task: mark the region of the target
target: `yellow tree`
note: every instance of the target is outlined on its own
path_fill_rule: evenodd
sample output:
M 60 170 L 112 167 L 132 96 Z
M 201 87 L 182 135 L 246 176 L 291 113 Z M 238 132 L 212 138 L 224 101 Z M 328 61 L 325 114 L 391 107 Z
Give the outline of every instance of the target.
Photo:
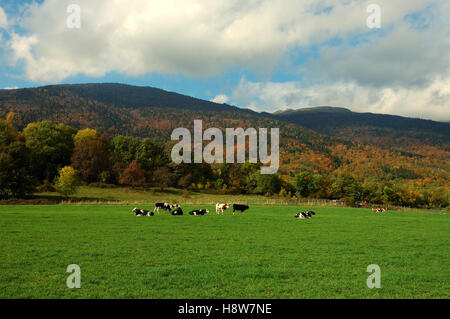
M 75 136 L 74 139 L 75 144 L 83 140 L 93 140 L 97 139 L 99 135 L 97 131 L 95 129 L 91 129 L 87 128 L 85 129 L 79 130 Z
M 59 175 L 56 180 L 55 185 L 56 190 L 63 195 L 67 196 L 75 193 L 80 183 L 78 172 L 70 166 L 66 166 L 59 170 Z

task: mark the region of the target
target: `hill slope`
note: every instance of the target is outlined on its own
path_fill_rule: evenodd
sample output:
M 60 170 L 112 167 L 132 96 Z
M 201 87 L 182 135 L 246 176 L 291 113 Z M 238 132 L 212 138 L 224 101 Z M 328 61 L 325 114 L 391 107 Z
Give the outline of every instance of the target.
M 280 127 L 280 150 L 281 174 L 291 177 L 304 170 L 313 171 L 326 175 L 335 172 L 349 172 L 364 180 L 369 178 L 386 179 L 401 178 L 411 180 L 427 177 L 439 184 L 449 179 L 448 124 L 386 116 L 354 113 L 344 109 L 325 108 L 302 111 L 281 112 L 277 114 L 259 113 L 224 104 L 218 104 L 150 87 L 137 87 L 120 84 L 98 84 L 57 85 L 26 89 L 0 90 L 0 118 L 4 118 L 9 111 L 16 112 L 15 123 L 20 129 L 32 122 L 44 120 L 68 124 L 78 128 L 90 127 L 110 136 L 118 134 L 146 137 L 163 142 L 169 141 L 171 132 L 178 127 L 192 128 L 194 119 L 203 119 L 203 127 L 239 128 Z M 385 125 L 387 117 L 392 120 L 390 126 Z M 409 129 L 410 123 L 415 123 L 416 129 Z M 397 123 L 403 123 L 400 130 L 396 128 Z M 380 117 L 379 121 L 372 120 Z
M 368 144 L 373 144 L 385 148 L 399 149 L 406 152 L 419 146 L 423 146 L 432 145 L 446 150 L 450 150 L 450 123 L 441 122 L 383 114 L 365 113 L 361 113 L 353 112 L 345 108 L 331 107 L 315 107 L 313 108 L 303 108 L 295 110 L 289 110 L 273 113 L 274 117 L 288 121 L 327 135 L 340 137 L 348 140 L 357 141 Z
M 330 139 L 323 135 L 287 122 L 251 111 L 224 104 L 218 104 L 150 87 L 136 87 L 127 85 L 106 83 L 106 84 L 57 85 L 33 88 L 10 90 L 0 90 L 0 118 L 4 118 L 9 111 L 16 112 L 15 123 L 20 129 L 32 122 L 46 120 L 70 125 L 79 128 L 90 127 L 110 136 L 119 134 L 143 137 L 149 137 L 157 141 L 164 142 L 169 141 L 171 132 L 178 127 L 192 129 L 194 119 L 203 119 L 203 127 L 234 128 L 241 127 L 245 128 L 252 127 L 280 128 L 281 134 L 281 143 L 286 154 L 286 163 L 290 163 L 295 156 L 295 152 L 322 154 L 327 160 L 326 169 L 331 163 L 333 157 L 331 153 L 332 145 L 340 142 L 336 139 Z M 295 172 L 300 169 L 300 165 L 294 165 Z

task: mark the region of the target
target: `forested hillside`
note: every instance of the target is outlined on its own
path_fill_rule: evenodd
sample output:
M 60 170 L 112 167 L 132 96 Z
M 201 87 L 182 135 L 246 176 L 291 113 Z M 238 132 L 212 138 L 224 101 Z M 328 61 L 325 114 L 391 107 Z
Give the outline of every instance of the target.
M 376 145 L 385 148 L 400 149 L 406 152 L 424 152 L 416 147 L 419 146 L 434 146 L 440 149 L 450 151 L 450 123 L 446 122 L 441 122 L 383 114 L 365 113 L 361 113 L 353 112 L 345 108 L 331 107 L 316 107 L 312 108 L 303 108 L 296 110 L 290 110 L 280 111 L 273 113 L 274 117 L 285 120 L 327 135 L 336 136 L 353 141 L 358 141 L 363 143 Z
M 441 123 L 381 115 L 359 114 L 343 109 L 323 108 L 274 114 L 260 113 L 223 104 L 218 104 L 150 87 L 136 87 L 119 84 L 81 84 L 77 85 L 60 85 L 26 89 L 0 90 L 0 119 L 6 119 L 8 113 L 14 112 L 5 128 L 11 125 L 25 138 L 34 139 L 30 126 L 41 127 L 37 132 L 42 133 L 49 124 L 42 125 L 36 122 L 47 120 L 55 124 L 62 123 L 70 127 L 64 129 L 75 137 L 77 130 L 88 128 L 98 130 L 98 146 L 107 145 L 109 154 L 117 154 L 124 145 L 115 150 L 114 145 L 130 144 L 133 139 L 124 141 L 125 136 L 147 139 L 142 146 L 138 141 L 132 154 L 122 155 L 123 161 L 112 160 L 110 165 L 118 164 L 115 171 L 111 168 L 110 175 L 115 176 L 113 182 L 127 184 L 126 179 L 121 178 L 124 169 L 133 162 L 146 166 L 147 173 L 142 180 L 146 183 L 156 183 L 154 172 L 163 165 L 173 174 L 176 170 L 165 162 L 156 163 L 149 159 L 138 158 L 136 149 L 150 143 L 168 148 L 171 131 L 178 127 L 192 128 L 194 119 L 203 119 L 203 127 L 234 128 L 263 127 L 280 129 L 280 177 L 286 184 L 275 189 L 291 196 L 338 198 L 348 197 L 349 192 L 359 199 L 369 198 L 380 201 L 408 195 L 409 202 L 431 202 L 434 195 L 448 202 L 448 186 L 450 166 L 449 138 L 448 123 Z M 215 188 L 245 192 L 250 172 L 241 172 L 243 176 L 238 176 L 231 170 L 226 178 L 220 177 L 221 170 L 213 165 L 212 169 L 220 174 L 210 175 L 210 180 L 192 181 Z M 75 143 L 64 159 L 55 160 L 55 167 L 49 177 L 54 178 L 58 167 L 72 163 Z M 86 179 L 91 183 L 102 179 L 95 174 Z M 341 191 L 349 183 L 353 185 L 347 193 Z M 47 177 L 37 176 L 41 182 Z M 179 179 L 185 173 L 178 171 Z M 256 190 L 256 184 L 250 189 Z

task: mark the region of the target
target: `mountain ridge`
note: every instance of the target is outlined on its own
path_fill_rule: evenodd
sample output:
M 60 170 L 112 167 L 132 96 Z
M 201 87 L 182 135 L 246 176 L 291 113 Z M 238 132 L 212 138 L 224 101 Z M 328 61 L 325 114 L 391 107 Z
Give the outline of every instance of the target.
M 363 176 L 385 176 L 395 167 L 405 167 L 416 172 L 414 176 L 434 176 L 441 179 L 447 178 L 449 169 L 448 135 L 431 130 L 424 132 L 420 130 L 385 128 L 379 126 L 355 125 L 355 120 L 337 121 L 341 126 L 332 126 L 340 116 L 354 116 L 352 111 L 337 111 L 331 107 L 300 112 L 301 117 L 283 114 L 260 113 L 226 104 L 220 104 L 152 87 L 138 87 L 113 83 L 104 84 L 69 84 L 9 90 L 0 90 L 0 118 L 5 118 L 9 111 L 15 111 L 14 124 L 21 129 L 31 122 L 46 120 L 70 125 L 79 129 L 89 127 L 109 136 L 118 134 L 142 137 L 149 137 L 157 141 L 166 143 L 170 141 L 171 132 L 178 127 L 192 129 L 194 119 L 202 119 L 205 127 L 216 127 L 223 130 L 230 127 L 280 128 L 280 154 L 282 163 L 280 170 L 282 175 L 293 176 L 304 170 L 328 174 L 335 171 L 349 172 Z M 386 124 L 386 117 L 380 116 L 381 126 Z M 305 118 L 310 117 L 306 123 L 299 121 Z

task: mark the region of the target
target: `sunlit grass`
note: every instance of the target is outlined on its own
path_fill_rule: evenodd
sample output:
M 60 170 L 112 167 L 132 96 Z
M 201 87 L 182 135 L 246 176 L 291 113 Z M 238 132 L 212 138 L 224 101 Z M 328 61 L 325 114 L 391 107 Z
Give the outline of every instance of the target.
M 224 216 L 215 215 L 213 206 L 184 206 L 185 213 L 193 208 L 206 207 L 212 212 L 206 216 L 170 216 L 165 212 L 153 217 L 136 217 L 131 214 L 131 206 L 107 205 L 100 206 L 51 205 L 47 206 L 0 206 L 0 298 L 450 298 L 449 216 L 441 212 L 388 212 L 384 214 L 373 214 L 367 209 L 316 207 L 317 216 L 308 220 L 296 220 L 292 216 L 303 207 L 275 206 L 253 206 L 246 213 L 233 216 L 229 209 Z M 81 289 L 66 288 L 66 266 L 77 263 L 81 268 Z M 369 289 L 366 285 L 367 274 L 366 269 L 369 264 L 378 264 L 381 268 L 381 289 Z M 153 209 L 150 204 L 141 208 Z

